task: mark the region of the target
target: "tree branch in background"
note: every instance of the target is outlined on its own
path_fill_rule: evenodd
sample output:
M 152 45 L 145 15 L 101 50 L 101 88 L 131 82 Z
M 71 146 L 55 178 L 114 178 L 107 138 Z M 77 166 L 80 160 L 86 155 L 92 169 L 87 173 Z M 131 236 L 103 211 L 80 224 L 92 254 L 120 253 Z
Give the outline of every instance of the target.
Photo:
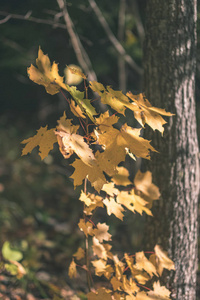
M 65 24 L 57 23 L 54 21 L 48 20 L 32 17 L 31 16 L 32 12 L 30 11 L 25 15 L 13 14 L 7 13 L 9 12 L 0 11 L 0 15 L 3 16 L 7 16 L 2 20 L 0 21 L 0 25 L 1 24 L 5 23 L 11 19 L 16 19 L 21 20 L 28 21 L 40 24 L 52 25 L 54 29 L 55 28 L 59 28 L 66 29 L 66 25 Z
M 92 80 L 97 80 L 97 78 L 92 66 L 91 62 L 83 46 L 82 45 L 80 40 L 78 36 L 75 32 L 73 23 L 70 17 L 66 6 L 64 0 L 57 0 L 58 5 L 63 15 L 67 30 L 69 34 L 73 48 L 75 52 L 77 59 L 80 65 L 84 72 L 88 75 L 88 79 L 94 81 Z
M 109 39 L 119 54 L 123 56 L 124 60 L 140 75 L 142 75 L 143 71 L 141 67 L 139 67 L 131 57 L 131 56 L 127 54 L 125 50 L 121 44 L 114 35 L 111 30 L 107 22 L 104 17 L 99 8 L 94 0 L 88 0 L 91 7 L 96 15 L 98 19 Z
M 138 4 L 136 0 L 132 0 L 129 2 L 131 2 L 133 10 L 134 17 L 136 22 L 136 25 L 138 33 L 140 40 L 141 45 L 143 45 L 144 38 L 145 34 L 144 27 L 142 21 L 140 17 L 139 9 L 138 8 Z
M 120 42 L 121 43 L 122 43 L 124 39 L 125 21 L 126 4 L 126 0 L 120 0 L 119 12 L 118 19 L 118 38 Z M 119 79 L 119 83 L 120 91 L 121 89 L 124 93 L 126 90 L 126 71 L 124 58 L 120 55 L 119 54 L 118 61 L 118 69 Z

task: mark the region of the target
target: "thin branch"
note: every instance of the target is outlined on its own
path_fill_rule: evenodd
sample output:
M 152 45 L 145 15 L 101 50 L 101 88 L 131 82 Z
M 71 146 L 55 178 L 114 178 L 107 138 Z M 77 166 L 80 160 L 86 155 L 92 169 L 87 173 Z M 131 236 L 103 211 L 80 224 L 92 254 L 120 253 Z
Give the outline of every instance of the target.
M 94 0 L 88 0 L 90 5 L 97 17 L 100 23 L 104 29 L 109 39 L 119 54 L 123 56 L 124 60 L 140 75 L 142 75 L 143 71 L 141 67 L 139 67 L 131 57 L 132 56 L 128 55 L 123 47 L 116 37 L 115 37 L 110 28 L 102 13 Z
M 73 47 L 78 61 L 80 65 L 84 71 L 88 76 L 88 79 L 93 81 L 98 79 L 97 78 L 92 66 L 91 62 L 78 36 L 75 32 L 74 25 L 70 17 L 66 6 L 64 0 L 57 0 L 58 5 L 63 15 L 65 21 L 66 27 L 70 37 L 71 41 Z
M 140 15 L 137 1 L 135 0 L 131 0 L 132 8 L 133 8 L 133 12 L 136 23 L 138 34 L 140 38 L 141 45 L 143 44 L 145 33 L 144 28 Z
M 124 39 L 125 21 L 126 4 L 126 0 L 120 0 L 119 14 L 118 17 L 118 38 L 121 43 Z M 126 67 L 125 62 L 122 56 L 120 55 L 119 54 L 118 61 L 118 69 L 119 81 L 119 85 L 120 89 L 124 92 L 126 91 Z
M 21 20 L 28 21 L 40 24 L 52 25 L 55 29 L 57 27 L 59 28 L 66 29 L 66 25 L 65 24 L 57 23 L 54 21 L 48 20 L 32 17 L 30 16 L 30 12 L 29 12 L 25 15 L 13 14 L 7 13 L 9 12 L 0 11 L 0 15 L 2 16 L 6 16 L 7 17 L 0 21 L 0 24 L 2 24 L 6 22 L 11 19 L 16 19 Z

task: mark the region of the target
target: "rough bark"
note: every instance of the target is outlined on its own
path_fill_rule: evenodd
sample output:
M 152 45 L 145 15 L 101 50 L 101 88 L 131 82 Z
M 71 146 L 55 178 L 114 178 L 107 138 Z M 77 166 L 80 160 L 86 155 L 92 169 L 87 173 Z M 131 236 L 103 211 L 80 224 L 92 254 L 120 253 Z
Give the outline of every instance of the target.
M 175 263 L 176 271 L 166 278 L 168 285 L 172 292 L 172 298 L 182 300 L 187 299 L 192 300 L 196 299 L 197 242 L 197 211 L 199 186 L 199 163 L 198 158 L 199 154 L 197 137 L 195 107 L 195 78 L 196 56 L 196 0 L 148 0 L 146 10 L 146 33 L 144 49 L 144 77 L 145 93 L 152 105 L 163 108 L 175 114 L 165 126 L 165 132 L 163 137 L 158 133 L 148 130 L 147 137 L 152 140 L 152 145 L 161 153 L 152 155 L 152 161 L 147 165 L 153 174 L 153 180 L 159 187 L 162 195 L 160 200 L 155 204 L 153 209 L 154 217 L 147 220 L 146 237 L 148 244 L 147 248 L 153 248 L 155 244 L 159 244 L 164 248 Z

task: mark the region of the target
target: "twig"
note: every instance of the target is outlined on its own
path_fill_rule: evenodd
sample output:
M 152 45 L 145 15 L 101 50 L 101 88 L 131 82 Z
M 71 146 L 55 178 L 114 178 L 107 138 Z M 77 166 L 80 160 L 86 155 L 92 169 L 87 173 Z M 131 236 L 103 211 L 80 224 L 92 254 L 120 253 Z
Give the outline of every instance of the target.
M 64 0 L 57 0 L 57 2 L 62 13 L 65 21 L 66 27 L 70 37 L 71 41 L 73 47 L 78 61 L 80 65 L 84 71 L 88 76 L 88 79 L 93 81 L 98 79 L 97 78 L 95 73 L 93 70 L 91 62 L 83 47 L 79 38 L 74 29 L 74 25 L 70 17 L 66 6 Z
M 121 43 L 124 39 L 125 18 L 126 4 L 126 0 L 120 0 L 119 14 L 118 17 L 118 38 Z M 124 93 L 126 90 L 126 69 L 125 62 L 122 56 L 120 55 L 119 54 L 118 61 L 118 67 L 119 83 L 120 91 L 121 89 Z
M 138 34 L 140 38 L 140 43 L 143 44 L 143 42 L 145 34 L 144 27 L 142 23 L 142 21 L 140 17 L 139 9 L 138 8 L 138 4 L 136 0 L 132 0 L 130 1 L 131 3 L 133 8 L 133 12 L 136 23 Z
M 41 24 L 52 25 L 54 28 L 58 27 L 64 29 L 66 29 L 66 25 L 64 24 L 59 23 L 55 23 L 55 21 L 48 20 L 32 17 L 29 14 L 28 16 L 29 12 L 25 15 L 13 14 L 7 13 L 9 12 L 0 11 L 0 15 L 2 16 L 6 16 L 2 21 L 1 19 L 0 24 L 2 24 L 6 22 L 11 19 L 16 19 L 21 20 L 28 21 Z
M 143 71 L 141 67 L 139 67 L 131 57 L 132 56 L 128 55 L 123 47 L 116 37 L 115 37 L 110 28 L 102 13 L 94 0 L 88 0 L 90 5 L 97 17 L 100 23 L 104 29 L 109 39 L 119 54 L 123 56 L 124 60 L 140 75 L 142 75 Z

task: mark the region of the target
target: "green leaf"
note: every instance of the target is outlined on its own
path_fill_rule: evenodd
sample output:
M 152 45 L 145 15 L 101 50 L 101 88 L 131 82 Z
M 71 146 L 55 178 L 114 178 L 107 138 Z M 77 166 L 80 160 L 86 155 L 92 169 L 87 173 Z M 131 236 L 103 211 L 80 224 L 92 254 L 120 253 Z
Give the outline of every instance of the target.
M 18 269 L 16 265 L 12 264 L 5 264 L 4 266 L 7 272 L 8 272 L 12 275 L 17 275 L 18 273 Z
M 11 247 L 9 241 L 6 241 L 3 245 L 2 250 L 2 254 L 4 258 L 5 259 L 7 260 L 18 261 L 22 260 L 23 256 L 23 254 L 19 251 L 11 249 Z
M 84 92 L 79 92 L 81 91 L 77 90 L 75 86 L 71 86 L 66 85 L 68 89 L 68 91 L 74 99 L 81 109 L 92 121 L 92 122 L 96 124 L 95 120 L 93 116 L 96 115 L 97 115 L 97 113 L 95 109 L 91 104 L 89 99 L 84 99 Z

